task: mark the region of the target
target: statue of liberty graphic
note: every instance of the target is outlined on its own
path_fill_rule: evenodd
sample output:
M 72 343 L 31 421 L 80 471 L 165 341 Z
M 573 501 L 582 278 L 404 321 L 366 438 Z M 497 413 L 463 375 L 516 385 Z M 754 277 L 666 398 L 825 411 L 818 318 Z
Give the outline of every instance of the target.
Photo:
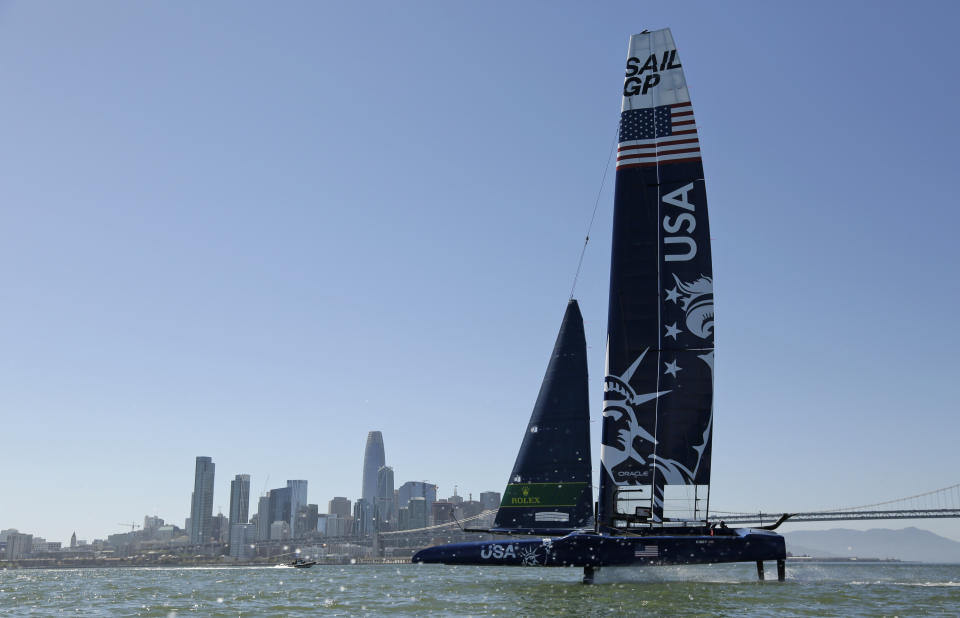
M 656 406 L 659 399 L 670 395 L 672 388 L 639 394 L 631 383 L 636 372 L 643 364 L 651 348 L 646 348 L 622 374 L 606 376 L 604 386 L 602 465 L 616 485 L 651 485 L 655 473 L 659 483 L 672 485 L 693 484 L 711 434 L 712 414 L 705 428 L 700 443 L 690 445 L 696 455 L 694 464 L 691 468 L 678 461 L 656 454 L 657 439 L 654 426 L 643 427 L 638 419 L 655 419 L 658 413 L 650 406 Z M 703 339 L 712 336 L 713 324 L 712 279 L 703 276 L 691 283 L 683 283 L 674 275 L 677 286 L 667 292 L 667 298 L 679 303 L 686 313 L 687 331 Z M 713 373 L 713 350 L 697 356 L 710 368 L 711 377 Z

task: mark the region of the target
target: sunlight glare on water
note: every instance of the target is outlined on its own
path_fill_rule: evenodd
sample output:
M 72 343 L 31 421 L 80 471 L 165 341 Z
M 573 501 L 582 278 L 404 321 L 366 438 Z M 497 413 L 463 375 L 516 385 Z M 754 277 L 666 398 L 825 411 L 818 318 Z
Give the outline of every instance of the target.
M 600 569 L 594 586 L 580 584 L 581 570 L 569 568 L 450 567 L 438 565 L 320 566 L 301 570 L 270 567 L 81 569 L 62 570 L 0 571 L 0 615 L 68 613 L 95 615 L 182 616 L 196 614 L 232 617 L 242 613 L 273 616 L 326 614 L 331 615 L 575 615 L 595 616 L 630 613 L 757 616 L 784 615 L 910 615 L 953 612 L 960 606 L 960 565 L 928 565 L 904 563 L 789 563 L 787 582 L 757 581 L 754 564 Z

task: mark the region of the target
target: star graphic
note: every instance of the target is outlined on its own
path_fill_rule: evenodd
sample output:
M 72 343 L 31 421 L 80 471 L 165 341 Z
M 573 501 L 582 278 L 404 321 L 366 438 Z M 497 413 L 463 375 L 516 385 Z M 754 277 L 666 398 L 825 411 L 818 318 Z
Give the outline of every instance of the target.
M 677 336 L 682 330 L 677 328 L 677 323 L 675 322 L 671 325 L 664 325 L 667 330 L 665 337 L 672 337 L 676 342 Z
M 677 361 L 674 361 L 670 363 L 664 363 L 666 367 L 664 375 L 671 374 L 675 379 L 677 376 L 677 372 L 683 369 L 677 366 Z
M 676 286 L 670 290 L 665 290 L 666 294 L 667 294 L 666 301 L 672 301 L 676 303 L 679 298 L 679 293 Z

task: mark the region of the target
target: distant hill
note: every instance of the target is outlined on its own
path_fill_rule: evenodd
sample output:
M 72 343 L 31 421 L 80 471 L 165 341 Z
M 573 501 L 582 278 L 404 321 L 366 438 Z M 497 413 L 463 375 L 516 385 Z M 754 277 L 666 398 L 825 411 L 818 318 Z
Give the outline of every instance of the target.
M 819 548 L 813 548 L 799 545 L 790 541 L 789 535 L 785 534 L 787 551 L 794 556 L 806 556 L 818 558 L 838 558 L 842 557 L 835 553 Z
M 784 533 L 786 541 L 787 551 L 795 555 L 808 555 L 816 557 L 892 558 L 909 561 L 960 563 L 960 543 L 914 526 L 898 530 L 886 529 L 872 529 L 865 531 L 846 529 L 834 529 L 815 531 L 799 531 Z

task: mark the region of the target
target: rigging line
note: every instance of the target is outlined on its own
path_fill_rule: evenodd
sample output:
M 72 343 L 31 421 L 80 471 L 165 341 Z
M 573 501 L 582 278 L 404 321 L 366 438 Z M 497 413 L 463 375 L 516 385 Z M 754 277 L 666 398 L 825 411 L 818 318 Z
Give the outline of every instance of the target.
M 572 285 L 569 300 L 573 299 L 579 275 L 581 271 L 585 253 L 597 212 L 601 196 L 604 188 L 610 165 L 610 161 L 616 146 L 619 134 L 619 118 L 610 149 L 593 210 L 589 223 L 584 243 L 579 258 L 578 263 Z

